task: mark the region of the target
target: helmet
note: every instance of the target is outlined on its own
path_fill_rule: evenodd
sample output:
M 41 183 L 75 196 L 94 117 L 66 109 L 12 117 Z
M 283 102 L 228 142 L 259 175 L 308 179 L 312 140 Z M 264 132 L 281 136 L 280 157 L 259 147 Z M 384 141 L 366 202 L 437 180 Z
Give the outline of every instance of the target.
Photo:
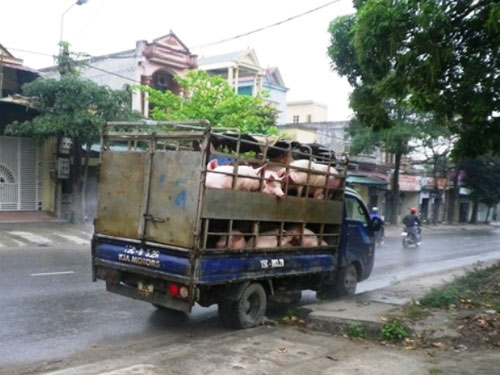
M 416 214 L 417 210 L 415 207 L 411 207 L 413 208 L 410 208 L 410 213 L 412 214 Z
M 372 210 L 372 212 L 378 212 L 378 207 L 373 207 Z

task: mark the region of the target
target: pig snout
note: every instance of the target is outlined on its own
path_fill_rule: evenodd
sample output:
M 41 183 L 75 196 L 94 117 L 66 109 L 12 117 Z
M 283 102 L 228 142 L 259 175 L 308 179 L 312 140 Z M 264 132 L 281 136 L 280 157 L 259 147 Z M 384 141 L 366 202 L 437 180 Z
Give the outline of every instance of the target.
M 272 171 L 268 171 L 266 170 L 264 175 L 265 179 L 263 185 L 263 192 L 269 194 L 274 195 L 281 199 L 285 197 L 285 193 L 282 189 L 281 183 L 281 177 L 276 172 Z

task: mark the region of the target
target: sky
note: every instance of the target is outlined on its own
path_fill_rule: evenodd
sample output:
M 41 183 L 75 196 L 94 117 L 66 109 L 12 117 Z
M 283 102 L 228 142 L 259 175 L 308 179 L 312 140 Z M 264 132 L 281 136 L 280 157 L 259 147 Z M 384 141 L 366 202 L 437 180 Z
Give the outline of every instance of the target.
M 15 56 L 24 60 L 24 65 L 37 69 L 53 65 L 53 57 L 57 52 L 62 27 L 63 39 L 69 42 L 74 52 L 82 52 L 95 56 L 133 49 L 137 40 L 152 40 L 165 35 L 173 31 L 191 51 L 201 57 L 253 48 L 262 67 L 278 66 L 288 90 L 287 101 L 312 100 L 328 105 L 328 120 L 348 120 L 352 113 L 348 105 L 348 98 L 351 88 L 346 79 L 340 77 L 331 69 L 327 51 L 330 38 L 327 30 L 330 22 L 338 16 L 353 13 L 352 0 L 342 0 L 312 13 L 254 34 L 210 47 L 201 47 L 207 44 L 248 32 L 266 26 L 329 3 L 332 0 L 254 0 L 250 1 L 232 0 L 184 0 L 180 1 L 158 0 L 91 0 L 80 6 L 72 5 L 77 0 L 0 0 L 2 19 L 0 23 L 0 43 Z M 23 51 L 37 52 L 42 54 L 27 53 Z

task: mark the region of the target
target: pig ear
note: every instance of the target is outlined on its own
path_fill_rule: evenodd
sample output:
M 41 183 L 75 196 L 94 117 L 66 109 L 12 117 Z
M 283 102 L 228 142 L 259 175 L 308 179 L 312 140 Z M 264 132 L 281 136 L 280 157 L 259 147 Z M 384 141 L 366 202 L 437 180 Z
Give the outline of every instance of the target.
M 298 178 L 297 174 L 295 172 L 291 171 L 289 173 L 289 178 L 292 182 L 296 182 Z
M 284 168 L 280 169 L 277 173 L 278 177 L 283 178 L 285 176 L 286 172 L 286 168 Z
M 208 163 L 207 170 L 213 170 L 218 166 L 218 162 L 217 159 L 214 159 L 212 160 Z
M 265 167 L 265 165 L 262 166 L 256 169 L 255 170 L 256 175 L 259 175 L 260 176 L 262 172 Z

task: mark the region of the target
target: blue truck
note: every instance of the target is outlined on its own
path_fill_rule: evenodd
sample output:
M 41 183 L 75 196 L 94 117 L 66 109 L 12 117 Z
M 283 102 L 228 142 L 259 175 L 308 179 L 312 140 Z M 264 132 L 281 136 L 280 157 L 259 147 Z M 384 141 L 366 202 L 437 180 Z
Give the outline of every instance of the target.
M 357 283 L 369 277 L 374 263 L 374 232 L 380 228 L 380 221 L 371 220 L 365 204 L 355 191 L 344 186 L 348 162 L 346 158 L 337 159 L 332 151 L 268 137 L 244 135 L 232 130 L 212 129 L 207 122 L 118 122 L 108 123 L 103 127 L 99 174 L 98 206 L 91 249 L 93 281 L 104 280 L 108 291 L 150 303 L 160 309 L 190 312 L 195 303 L 207 307 L 217 303 L 220 318 L 226 325 L 237 328 L 250 328 L 260 324 L 264 316 L 268 301 L 298 301 L 303 290 L 316 290 L 318 298 L 332 298 L 355 294 Z M 310 169 L 300 171 L 308 175 L 300 196 L 285 174 L 281 183 L 287 195 L 282 199 L 259 191 L 239 191 L 234 189 L 214 189 L 206 186 L 207 163 L 215 158 L 233 166 L 233 188 L 240 177 L 237 169 L 244 165 L 291 172 L 294 160 L 301 159 L 335 168 L 336 187 L 325 184 L 324 199 L 313 199 L 308 192 L 317 187 L 309 186 L 315 173 Z M 270 236 L 274 236 L 275 246 L 258 246 L 260 236 Z M 236 232 L 244 238 L 245 246 L 236 247 L 232 239 Z M 296 242 L 288 241 L 293 226 Z M 313 236 L 317 242 L 304 241 L 305 236 Z M 260 185 L 264 183 L 265 177 L 260 177 Z

